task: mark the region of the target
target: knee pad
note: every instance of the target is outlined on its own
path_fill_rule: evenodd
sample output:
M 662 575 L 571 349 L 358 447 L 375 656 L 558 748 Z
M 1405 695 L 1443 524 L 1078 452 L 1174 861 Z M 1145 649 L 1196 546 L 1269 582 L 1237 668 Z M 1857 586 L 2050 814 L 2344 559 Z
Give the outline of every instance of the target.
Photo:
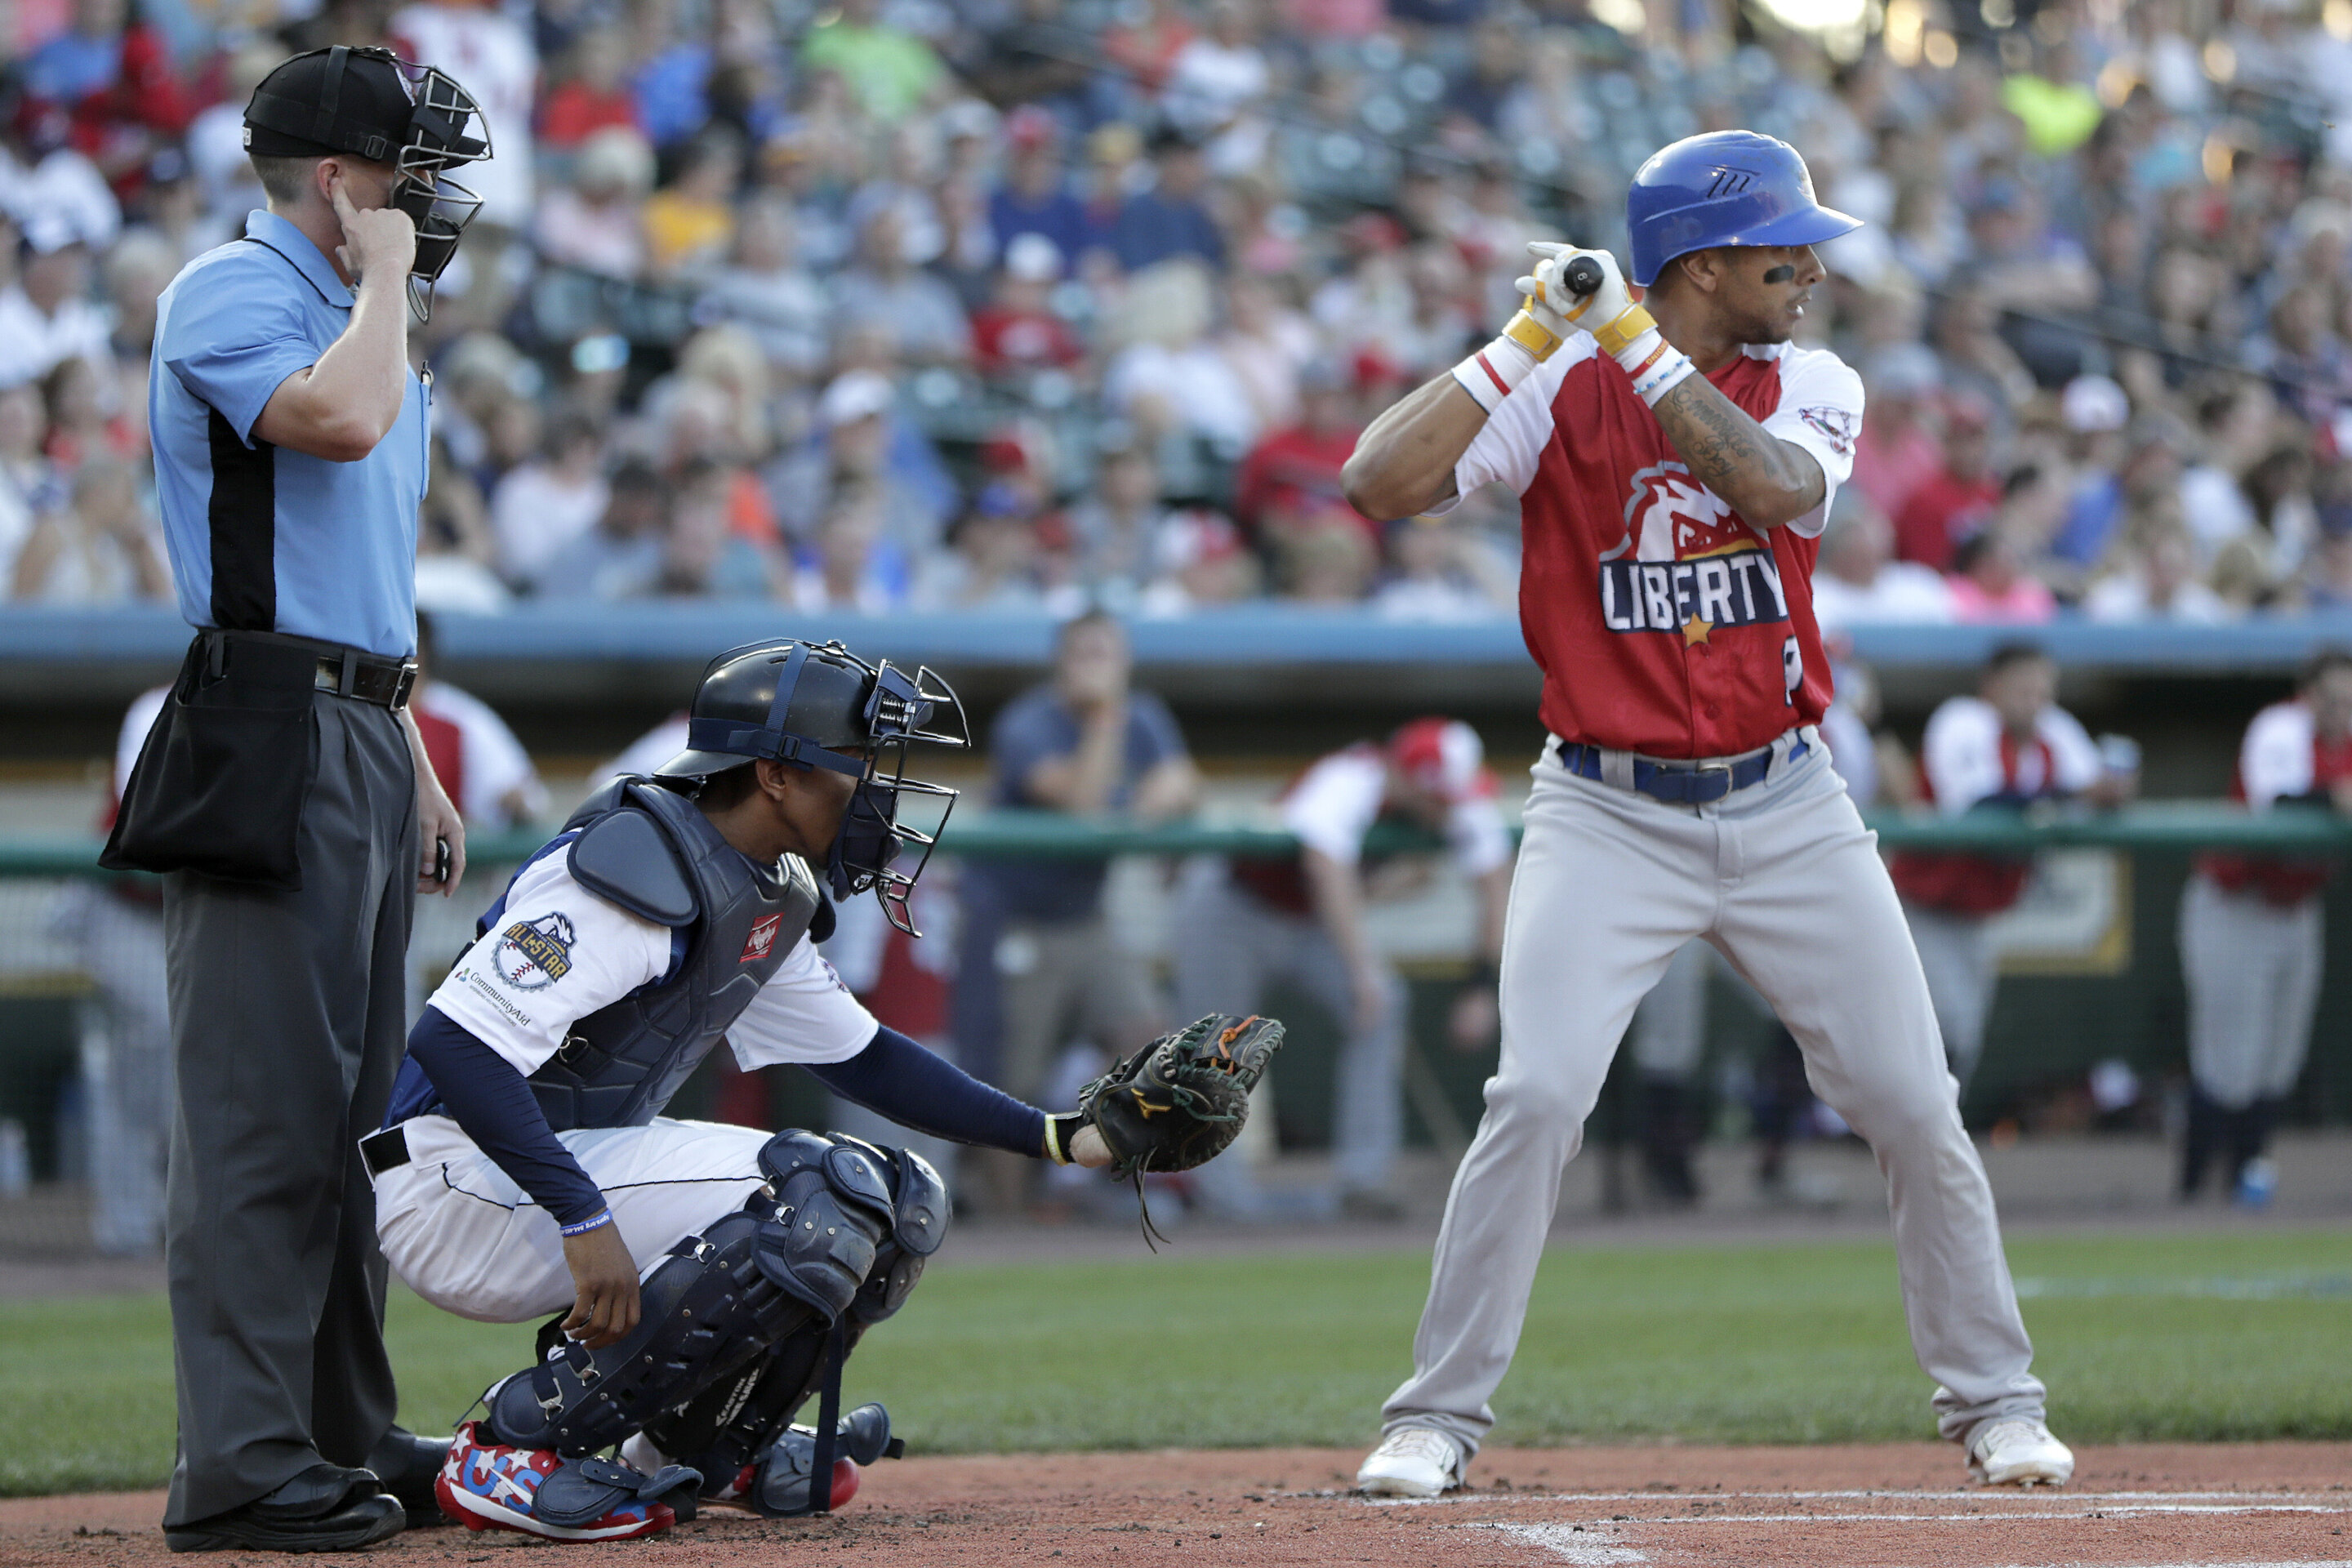
M 824 1353 L 830 1340 L 830 1321 L 814 1311 L 748 1365 L 646 1426 L 646 1434 L 663 1452 L 686 1458 L 711 1477 L 730 1476 L 755 1458 L 816 1390 L 825 1374 Z M 763 1154 L 763 1164 L 782 1171 L 785 1182 L 814 1182 L 833 1151 L 854 1151 L 886 1176 L 891 1205 L 889 1225 L 874 1242 L 872 1262 L 845 1303 L 845 1350 L 854 1350 L 866 1329 L 898 1312 L 947 1233 L 950 1211 L 943 1182 L 930 1163 L 908 1151 L 882 1149 L 848 1137 L 788 1131 L 772 1142 L 772 1161 Z M 754 1210 L 780 1205 L 762 1190 L 747 1205 Z M 803 1243 L 823 1232 L 799 1228 L 806 1207 L 795 1218 L 794 1235 Z M 822 1282 L 837 1283 L 837 1259 L 818 1272 Z
M 893 1234 L 891 1180 L 877 1152 L 862 1142 L 794 1130 L 778 1134 L 762 1148 L 758 1158 L 768 1183 L 745 1204 L 758 1218 L 757 1267 L 776 1287 L 815 1310 L 828 1324 L 847 1310 L 876 1266 L 877 1250 Z
M 641 1284 L 641 1318 L 638 1327 L 620 1342 L 596 1351 L 565 1341 L 546 1361 L 496 1385 L 485 1398 L 498 1441 L 519 1447 L 551 1448 L 568 1455 L 592 1452 L 621 1440 L 663 1411 L 686 1402 L 817 1316 L 806 1300 L 781 1287 L 761 1265 L 762 1221 L 740 1211 L 721 1217 L 700 1235 L 683 1239 Z
M 849 1309 L 853 1323 L 860 1329 L 887 1319 L 900 1309 L 919 1278 L 927 1259 L 944 1240 L 951 1212 L 942 1179 L 927 1160 L 908 1149 L 876 1150 L 892 1173 L 893 1223 L 890 1234 L 877 1252 L 877 1263 Z

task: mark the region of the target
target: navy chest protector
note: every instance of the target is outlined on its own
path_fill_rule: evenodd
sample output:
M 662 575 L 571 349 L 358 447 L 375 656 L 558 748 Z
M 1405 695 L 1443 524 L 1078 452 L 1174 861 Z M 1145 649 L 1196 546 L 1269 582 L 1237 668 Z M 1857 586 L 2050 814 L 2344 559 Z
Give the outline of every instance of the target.
M 690 801 L 647 780 L 632 777 L 597 791 L 565 826 L 580 832 L 568 849 L 570 873 L 582 887 L 635 914 L 684 934 L 688 951 L 674 973 L 576 1021 L 564 1046 L 529 1078 L 531 1089 L 552 1131 L 643 1124 L 657 1116 L 801 940 L 826 909 L 811 869 L 799 857 L 785 855 L 773 868 L 759 868 L 726 842 Z

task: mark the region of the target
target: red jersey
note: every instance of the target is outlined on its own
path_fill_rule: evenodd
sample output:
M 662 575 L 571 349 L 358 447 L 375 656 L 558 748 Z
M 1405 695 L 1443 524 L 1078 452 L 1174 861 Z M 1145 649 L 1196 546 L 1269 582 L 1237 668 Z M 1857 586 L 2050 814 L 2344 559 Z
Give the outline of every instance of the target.
M 1995 476 L 1986 475 L 1971 480 L 1956 478 L 1947 470 L 1940 470 L 1917 486 L 1894 517 L 1896 558 L 1927 565 L 1940 572 L 1948 570 L 1958 542 L 1990 518 L 2000 501 L 2000 483 Z
M 2279 800 L 2326 794 L 2334 784 L 2352 775 L 2352 737 L 2326 738 L 2318 735 L 2309 709 L 2298 700 L 2264 708 L 2252 721 L 2244 738 L 2231 788 L 2231 796 L 2260 811 Z M 2292 906 L 2317 892 L 2333 875 L 2333 861 L 2209 850 L 2196 857 L 2196 868 L 2228 891 L 2254 891 L 2274 905 Z
M 1920 775 L 1924 797 L 1945 816 L 1958 816 L 1986 800 L 2017 802 L 2073 796 L 2091 787 L 2104 773 L 2104 763 L 2095 742 L 2074 717 L 2053 705 L 2037 716 L 2033 736 L 2021 739 L 2006 729 L 1998 711 L 1978 696 L 1948 699 L 1932 715 L 1923 739 Z M 1890 873 L 1900 894 L 1915 904 L 1965 915 L 1990 916 L 2012 907 L 2023 892 L 2032 869 L 2032 857 L 1979 855 L 1961 851 L 1904 850 L 1891 858 Z
M 1269 511 L 1293 521 L 1328 510 L 1355 519 L 1377 542 L 1379 527 L 1353 512 L 1345 500 L 1341 472 L 1355 447 L 1359 433 L 1352 427 L 1319 434 L 1297 426 L 1270 434 L 1247 454 L 1237 471 L 1234 485 L 1234 517 L 1250 529 L 1265 526 Z
M 1832 695 L 1831 676 L 1811 608 L 1811 577 L 1828 504 L 1779 529 L 1758 530 L 1693 477 L 1622 369 L 1582 334 L 1563 345 L 1504 400 L 1455 468 L 1457 494 L 1501 481 L 1522 496 L 1522 634 L 1545 679 L 1540 717 L 1549 731 L 1567 739 L 1669 759 L 1715 758 L 1757 750 L 1792 726 L 1818 722 Z M 1832 353 L 1784 345 L 1752 345 L 1708 379 L 1775 437 L 1802 447 L 1819 461 L 1832 492 L 1848 478 L 1864 397 L 1860 378 Z

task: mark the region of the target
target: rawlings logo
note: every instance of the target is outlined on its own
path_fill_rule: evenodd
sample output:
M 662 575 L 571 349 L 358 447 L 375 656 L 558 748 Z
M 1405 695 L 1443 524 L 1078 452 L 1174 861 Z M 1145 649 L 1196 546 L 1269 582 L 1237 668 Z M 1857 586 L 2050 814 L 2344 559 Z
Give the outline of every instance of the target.
M 745 963 L 766 958 L 772 952 L 782 923 L 782 915 L 771 915 L 761 920 L 750 929 L 739 963 Z
M 562 913 L 551 913 L 530 922 L 519 921 L 508 928 L 491 958 L 499 977 L 513 989 L 538 990 L 562 979 L 572 966 L 571 950 L 577 938 L 573 924 Z
M 1799 409 L 1799 418 L 1809 427 L 1826 440 L 1834 453 L 1842 458 L 1850 457 L 1853 451 L 1858 433 L 1858 419 L 1851 410 L 1825 406 Z

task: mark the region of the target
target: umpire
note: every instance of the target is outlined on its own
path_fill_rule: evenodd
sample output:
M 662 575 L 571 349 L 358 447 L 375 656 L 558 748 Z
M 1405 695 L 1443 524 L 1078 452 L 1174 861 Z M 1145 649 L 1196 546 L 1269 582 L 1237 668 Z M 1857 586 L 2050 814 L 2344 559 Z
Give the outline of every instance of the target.
M 193 260 L 160 298 L 150 405 L 159 497 L 183 614 L 198 630 L 138 763 L 104 864 L 161 871 L 177 1099 L 169 1162 L 166 1244 L 174 1340 L 180 1447 L 163 1527 L 172 1550 L 343 1550 L 385 1539 L 404 1527 L 404 1496 L 430 1510 L 430 1480 L 445 1447 L 394 1428 L 395 1390 L 381 1334 L 386 1275 L 355 1140 L 382 1118 L 404 1039 L 404 958 L 416 892 L 452 889 L 464 868 L 463 827 L 433 773 L 406 706 L 414 674 L 416 513 L 425 486 L 429 385 L 409 367 L 405 321 L 451 254 L 472 204 L 440 174 L 488 151 L 464 132 L 479 110 L 451 80 L 377 50 L 335 47 L 289 59 L 264 80 L 245 113 L 246 143 L 268 200 L 237 239 Z

